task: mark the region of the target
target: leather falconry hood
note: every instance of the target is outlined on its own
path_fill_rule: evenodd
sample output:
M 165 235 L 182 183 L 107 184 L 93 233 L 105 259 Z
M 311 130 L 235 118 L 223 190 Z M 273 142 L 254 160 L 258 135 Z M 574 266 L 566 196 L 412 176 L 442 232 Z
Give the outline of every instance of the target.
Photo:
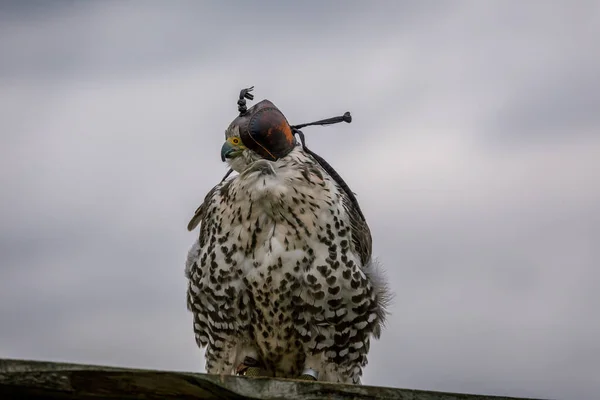
M 240 137 L 244 145 L 258 154 L 262 157 L 268 160 L 274 161 L 285 156 L 293 149 L 296 144 L 292 129 L 286 118 L 280 110 L 270 100 L 263 100 L 253 106 L 249 109 L 246 109 L 246 98 L 252 100 L 254 96 L 249 92 L 254 88 L 250 88 L 241 90 L 238 104 L 239 116 L 231 123 L 230 128 L 234 126 L 239 126 L 239 131 Z
M 351 114 L 347 112 L 340 116 L 299 125 L 290 125 L 281 111 L 270 100 L 262 100 L 247 110 L 246 99 L 253 100 L 254 96 L 251 92 L 255 87 L 240 90 L 238 105 L 239 116 L 230 124 L 230 128 L 238 126 L 241 140 L 245 146 L 268 160 L 275 161 L 287 155 L 296 145 L 295 135 L 299 136 L 304 151 L 311 155 L 340 186 L 346 193 L 360 216 L 364 221 L 364 216 L 354 194 L 342 178 L 327 161 L 306 147 L 303 133 L 300 128 L 315 125 L 328 125 L 343 122 L 350 123 L 352 119 Z M 222 180 L 225 180 L 233 170 L 229 171 Z

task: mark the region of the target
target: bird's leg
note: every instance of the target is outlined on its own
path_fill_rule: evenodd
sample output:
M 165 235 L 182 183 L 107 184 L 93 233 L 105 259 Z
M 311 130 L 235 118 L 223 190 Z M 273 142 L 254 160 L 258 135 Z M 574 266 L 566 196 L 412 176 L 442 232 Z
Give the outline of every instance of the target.
M 257 359 L 249 357 L 245 357 L 242 363 L 239 364 L 236 369 L 236 374 L 240 376 L 248 376 L 253 377 L 268 376 L 267 372 Z
M 341 383 L 353 383 L 350 372 L 346 366 L 341 366 L 331 360 L 326 356 L 327 352 L 322 352 L 320 353 L 312 354 L 307 354 L 304 365 L 304 370 L 298 379 L 312 381 L 323 381 Z
M 258 353 L 254 348 L 246 344 L 247 345 L 239 345 L 235 363 L 236 367 L 235 374 L 242 376 L 251 376 L 255 377 L 260 376 L 269 376 L 268 372 L 260 360 Z
M 315 381 L 319 380 L 319 373 L 323 364 L 323 356 L 322 352 L 317 354 L 311 354 L 307 355 L 305 361 L 304 365 L 304 369 L 302 373 L 298 379 L 304 380 Z

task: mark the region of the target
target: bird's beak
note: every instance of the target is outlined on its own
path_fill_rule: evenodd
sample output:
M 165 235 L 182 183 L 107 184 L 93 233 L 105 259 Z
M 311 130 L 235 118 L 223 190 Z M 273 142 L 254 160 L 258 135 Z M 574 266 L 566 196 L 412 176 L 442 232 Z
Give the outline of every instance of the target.
M 221 158 L 224 163 L 226 159 L 226 158 L 233 153 L 236 152 L 237 148 L 232 144 L 230 142 L 226 141 L 223 145 L 221 151 Z

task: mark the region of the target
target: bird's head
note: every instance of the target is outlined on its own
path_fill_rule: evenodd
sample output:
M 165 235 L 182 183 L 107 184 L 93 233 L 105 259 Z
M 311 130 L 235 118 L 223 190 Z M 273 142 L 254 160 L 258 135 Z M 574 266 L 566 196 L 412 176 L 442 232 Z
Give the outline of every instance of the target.
M 229 164 L 231 168 L 240 173 L 252 163 L 260 159 L 275 161 L 287 155 L 296 145 L 296 141 L 289 123 L 281 111 L 271 102 L 265 99 L 246 110 L 245 98 L 253 99 L 253 95 L 249 93 L 252 89 L 244 89 L 240 94 L 240 99 L 238 103 L 239 116 L 233 121 L 225 132 L 226 140 L 221 149 L 221 159 Z

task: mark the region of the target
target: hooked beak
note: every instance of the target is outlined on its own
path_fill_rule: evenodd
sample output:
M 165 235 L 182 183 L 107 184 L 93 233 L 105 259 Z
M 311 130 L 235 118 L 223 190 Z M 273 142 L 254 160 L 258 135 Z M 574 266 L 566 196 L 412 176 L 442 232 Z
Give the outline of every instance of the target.
M 238 150 L 234 144 L 233 146 L 230 142 L 226 141 L 223 145 L 221 149 L 221 158 L 224 163 L 226 159 L 227 158 Z

